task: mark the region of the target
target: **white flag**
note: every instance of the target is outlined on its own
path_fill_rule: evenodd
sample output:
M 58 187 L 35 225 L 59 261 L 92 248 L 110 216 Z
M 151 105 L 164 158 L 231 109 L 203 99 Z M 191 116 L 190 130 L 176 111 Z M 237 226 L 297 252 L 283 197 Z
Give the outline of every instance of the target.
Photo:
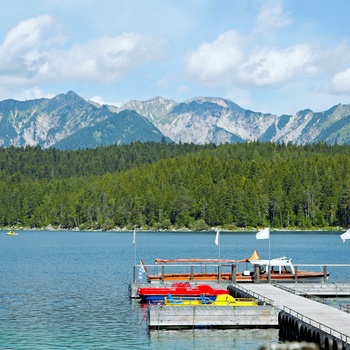
M 132 244 L 135 245 L 136 243 L 136 229 L 134 229 L 133 236 Z
M 346 239 L 350 239 L 350 230 L 349 228 L 346 232 L 341 235 L 340 236 L 340 237 L 343 241 L 345 244 Z
M 270 235 L 270 228 L 268 228 L 270 227 L 266 228 L 256 233 L 256 238 L 259 239 L 269 239 Z
M 219 229 L 217 229 L 215 240 L 215 244 L 218 245 L 219 243 Z

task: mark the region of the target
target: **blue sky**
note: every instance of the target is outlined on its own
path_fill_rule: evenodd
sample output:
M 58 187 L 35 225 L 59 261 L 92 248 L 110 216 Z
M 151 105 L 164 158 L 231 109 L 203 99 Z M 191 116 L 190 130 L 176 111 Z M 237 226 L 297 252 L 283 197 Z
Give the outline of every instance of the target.
M 348 21 L 350 2 L 346 0 L 181 0 L 175 1 L 131 0 L 11 0 L 2 5 L 0 17 L 0 100 L 11 98 L 22 100 L 53 96 L 72 90 L 84 98 L 119 106 L 131 100 L 147 100 L 159 95 L 180 102 L 199 96 L 208 96 L 228 98 L 242 107 L 256 111 L 280 115 L 284 113 L 293 114 L 302 109 L 310 108 L 316 112 L 326 110 L 339 103 L 350 104 L 350 28 Z

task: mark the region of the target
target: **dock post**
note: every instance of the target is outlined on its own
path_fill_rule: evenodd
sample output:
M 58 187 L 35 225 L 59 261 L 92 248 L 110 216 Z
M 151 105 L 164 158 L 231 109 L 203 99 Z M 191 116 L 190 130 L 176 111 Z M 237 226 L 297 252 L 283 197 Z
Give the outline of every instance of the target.
M 324 265 L 323 269 L 324 273 L 324 283 L 328 282 L 327 281 L 327 266 Z
M 294 277 L 294 278 L 297 283 L 298 279 L 298 266 L 295 266 Z
M 162 283 L 164 283 L 164 273 L 165 267 L 163 266 L 165 265 L 161 266 L 161 273 Z
M 191 276 L 190 274 L 190 280 L 193 281 L 194 279 L 194 266 L 191 266 L 190 269 L 191 273 L 190 271 Z
M 218 283 L 220 283 L 221 277 L 221 265 L 218 265 Z
M 232 284 L 236 284 L 236 266 L 237 265 L 233 264 L 231 266 L 231 282 Z
M 254 282 L 256 283 L 260 283 L 260 269 L 258 265 L 255 265 L 254 278 Z

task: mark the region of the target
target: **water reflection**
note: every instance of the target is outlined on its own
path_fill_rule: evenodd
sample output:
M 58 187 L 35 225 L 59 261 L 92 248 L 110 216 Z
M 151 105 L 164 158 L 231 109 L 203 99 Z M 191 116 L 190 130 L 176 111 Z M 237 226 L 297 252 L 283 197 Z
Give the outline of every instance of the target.
M 197 330 L 184 330 L 180 331 L 168 330 L 155 330 L 150 332 L 150 338 L 152 349 L 197 349 L 233 349 L 246 350 L 259 349 L 260 346 L 265 345 L 270 345 L 277 342 L 278 336 L 278 329 L 241 329 L 219 330 L 210 330 L 206 329 L 201 330 L 195 329 Z

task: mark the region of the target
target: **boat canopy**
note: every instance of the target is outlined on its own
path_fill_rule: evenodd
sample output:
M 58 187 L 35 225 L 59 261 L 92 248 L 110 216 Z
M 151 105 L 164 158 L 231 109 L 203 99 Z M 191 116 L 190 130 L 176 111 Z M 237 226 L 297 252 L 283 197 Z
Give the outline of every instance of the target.
M 264 267 L 270 266 L 271 268 L 276 267 L 278 267 L 280 274 L 282 268 L 286 269 L 289 268 L 294 275 L 295 271 L 295 270 L 293 265 L 291 259 L 287 259 L 286 257 L 279 257 L 281 258 L 276 258 L 269 260 L 251 260 L 250 262 L 254 265 L 256 265 Z

